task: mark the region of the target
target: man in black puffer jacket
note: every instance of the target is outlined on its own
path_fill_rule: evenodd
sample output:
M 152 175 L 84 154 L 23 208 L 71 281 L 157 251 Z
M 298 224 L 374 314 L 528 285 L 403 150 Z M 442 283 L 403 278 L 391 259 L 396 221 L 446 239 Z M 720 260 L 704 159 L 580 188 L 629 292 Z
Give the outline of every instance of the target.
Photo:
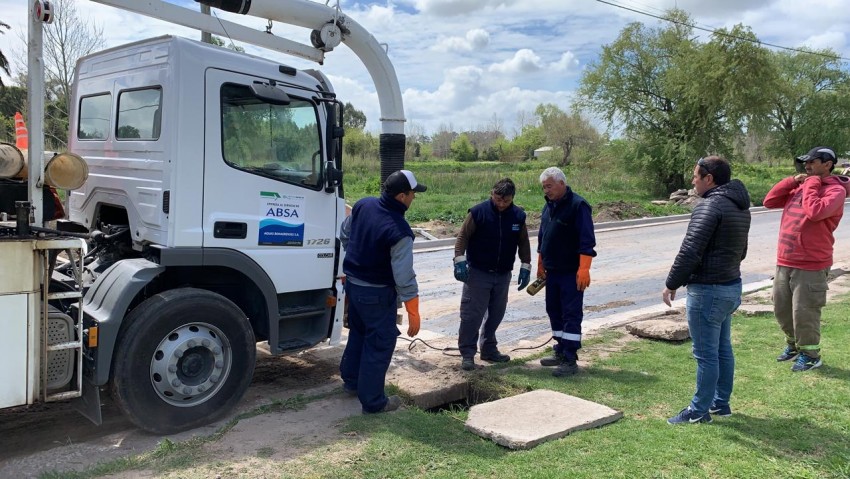
M 692 183 L 698 195 L 703 198 L 693 211 L 684 240 L 668 275 L 662 297 L 664 303 L 670 306 L 678 288 L 687 284 L 687 298 L 686 305 L 689 330 L 693 341 L 693 354 L 697 362 L 697 388 L 690 405 L 668 420 L 669 424 L 711 422 L 711 415 L 731 416 L 729 402 L 733 386 L 734 364 L 730 333 L 732 313 L 740 306 L 742 289 L 740 264 L 746 255 L 751 218 L 749 210 L 750 198 L 745 186 L 738 180 L 731 180 L 731 168 L 726 160 L 717 156 L 710 156 L 699 160 L 694 168 Z

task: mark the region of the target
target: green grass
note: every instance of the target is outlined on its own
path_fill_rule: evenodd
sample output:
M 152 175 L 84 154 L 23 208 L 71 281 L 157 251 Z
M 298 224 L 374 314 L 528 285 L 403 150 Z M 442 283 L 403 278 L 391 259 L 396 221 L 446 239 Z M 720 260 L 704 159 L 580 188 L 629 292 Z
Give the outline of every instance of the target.
M 374 477 L 459 477 L 598 478 L 602 477 L 809 478 L 850 478 L 850 421 L 846 404 L 850 393 L 850 342 L 849 306 L 836 304 L 825 309 L 823 339 L 825 366 L 806 374 L 791 373 L 789 364 L 773 360 L 784 341 L 772 317 L 736 318 L 733 328 L 737 366 L 732 418 L 717 418 L 713 424 L 672 427 L 664 421 L 688 403 L 693 392 L 695 364 L 690 355 L 690 343 L 676 344 L 648 341 L 631 342 L 627 351 L 596 362 L 579 376 L 565 380 L 554 379 L 546 371 L 532 372 L 506 367 L 486 380 L 513 390 L 551 389 L 605 404 L 626 413 L 619 422 L 544 444 L 529 451 L 510 451 L 463 430 L 466 412 L 456 411 L 433 415 L 414 409 L 391 415 L 351 419 L 348 429 L 368 438 L 366 446 L 357 452 L 357 460 L 329 470 L 323 468 L 320 454 L 282 466 L 281 477 L 369 478 Z
M 539 160 L 531 160 L 513 163 L 499 162 L 460 162 L 448 160 L 409 161 L 405 166 L 416 174 L 417 179 L 428 186 L 428 191 L 419 195 L 406 216 L 411 223 L 420 223 L 435 220 L 459 223 L 465 218 L 468 208 L 488 198 L 490 190 L 495 182 L 504 177 L 510 177 L 517 185 L 516 203 L 535 216 L 545 204 L 539 183 L 539 173 L 553 164 Z M 563 168 L 572 189 L 587 199 L 596 213 L 611 208 L 622 212 L 620 219 L 687 213 L 688 209 L 682 207 L 652 205 L 650 201 L 668 198 L 654 195 L 642 179 L 620 167 L 604 162 L 588 162 L 580 164 L 573 164 Z M 345 191 L 347 201 L 352 204 L 362 197 L 380 194 L 379 163 L 377 159 L 347 158 L 345 165 Z M 771 167 L 764 164 L 734 164 L 733 176 L 742 180 L 747 186 L 755 205 L 759 206 L 768 190 L 779 180 L 794 173 L 792 167 Z
M 552 441 L 528 451 L 510 451 L 463 430 L 466 411 L 457 410 L 435 414 L 413 409 L 390 415 L 351 418 L 347 428 L 366 440 L 358 448 L 342 442 L 320 452 L 280 466 L 280 477 L 327 478 L 382 478 L 386 477 L 473 478 L 636 478 L 850 478 L 850 420 L 847 403 L 850 391 L 850 351 L 850 325 L 846 322 L 850 307 L 839 303 L 826 308 L 823 327 L 824 367 L 808 373 L 791 373 L 789 363 L 778 363 L 773 359 L 783 345 L 783 338 L 771 316 L 736 317 L 733 332 L 737 362 L 732 418 L 717 418 L 712 425 L 669 426 L 665 421 L 688 403 L 693 392 L 695 364 L 690 354 L 691 343 L 675 344 L 648 341 L 630 342 L 628 350 L 598 361 L 575 378 L 557 380 L 546 372 L 501 367 L 486 380 L 516 392 L 545 388 L 599 402 L 624 412 L 625 417 L 613 424 Z M 328 464 L 327 454 L 351 447 L 354 452 L 340 463 Z
M 582 355 L 593 363 L 576 377 L 554 379 L 546 368 L 533 370 L 515 367 L 517 362 L 492 367 L 475 376 L 474 387 L 504 396 L 544 388 L 599 402 L 624 412 L 624 418 L 610 425 L 573 434 L 526 451 L 511 451 L 464 430 L 467 412 L 459 407 L 433 414 L 413 407 L 391 414 L 351 417 L 338 438 L 290 460 L 274 461 L 271 447 L 260 448 L 251 462 L 228 462 L 204 453 L 203 445 L 211 441 L 227 441 L 226 427 L 216 435 L 176 444 L 166 440 L 153 452 L 97 466 L 88 472 L 44 475 L 51 478 L 95 477 L 130 469 L 146 469 L 161 477 L 183 478 L 234 477 L 307 478 L 589 478 L 850 478 L 850 416 L 847 409 L 850 390 L 850 307 L 846 298 L 825 307 L 822 330 L 825 365 L 808 373 L 791 373 L 789 364 L 773 360 L 785 342 L 772 316 L 734 317 L 733 338 L 737 364 L 732 418 L 716 418 L 713 424 L 670 426 L 665 420 L 690 402 L 696 376 L 690 342 L 675 344 L 643 340 L 619 343 L 620 333 L 608 330 L 586 342 Z M 254 411 L 245 417 L 302 406 L 304 401 L 322 397 L 297 399 Z

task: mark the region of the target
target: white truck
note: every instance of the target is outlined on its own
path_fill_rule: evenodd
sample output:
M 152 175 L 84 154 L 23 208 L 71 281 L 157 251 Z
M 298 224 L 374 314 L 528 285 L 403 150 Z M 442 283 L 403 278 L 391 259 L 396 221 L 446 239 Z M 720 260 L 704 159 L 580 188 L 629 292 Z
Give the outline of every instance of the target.
M 0 226 L 0 308 L 4 334 L 0 336 L 0 408 L 19 406 L 41 401 L 74 400 L 92 421 L 100 423 L 100 393 L 105 389 L 134 424 L 153 433 L 173 433 L 218 419 L 239 401 L 251 381 L 258 342 L 265 342 L 272 354 L 294 353 L 340 338 L 344 299 L 338 231 L 345 214 L 342 175 L 342 108 L 326 76 L 315 70 L 298 70 L 279 62 L 173 36 L 155 38 L 94 53 L 78 61 L 70 117 L 69 150 L 83 158 L 90 174 L 82 187 L 70 192 L 70 215 L 53 229 L 45 228 L 42 213 L 43 164 L 41 61 L 41 29 L 50 12 L 47 2 L 34 2 L 30 27 L 30 128 L 28 198 L 17 206 L 17 221 Z M 95 0 L 120 8 L 322 62 L 326 53 L 343 41 L 364 62 L 375 83 L 381 105 L 381 179 L 404 166 L 403 108 L 397 78 L 384 49 L 369 33 L 337 9 L 306 0 L 203 0 L 213 7 L 308 28 L 312 46 L 303 45 L 161 1 Z

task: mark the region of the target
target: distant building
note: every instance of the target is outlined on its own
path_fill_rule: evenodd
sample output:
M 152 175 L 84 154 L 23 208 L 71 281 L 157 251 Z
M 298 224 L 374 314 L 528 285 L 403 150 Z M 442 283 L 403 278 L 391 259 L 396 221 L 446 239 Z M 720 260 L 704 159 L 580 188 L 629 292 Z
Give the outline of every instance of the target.
M 552 152 L 554 149 L 554 147 L 548 146 L 544 146 L 534 150 L 533 155 L 536 158 L 541 156 L 545 153 Z

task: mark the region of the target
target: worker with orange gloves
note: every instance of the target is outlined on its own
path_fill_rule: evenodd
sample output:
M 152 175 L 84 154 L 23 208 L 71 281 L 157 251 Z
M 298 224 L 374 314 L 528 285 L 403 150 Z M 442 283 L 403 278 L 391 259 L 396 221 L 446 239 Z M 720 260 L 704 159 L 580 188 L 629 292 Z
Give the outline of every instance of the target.
M 567 186 L 565 173 L 557 167 L 549 167 L 541 173 L 540 180 L 546 201 L 542 211 L 538 242 L 538 266 L 537 277 L 546 280 L 546 310 L 549 317 L 555 343 L 553 356 L 541 359 L 541 365 L 557 367 L 552 374 L 557 377 L 567 376 L 577 373 L 577 352 L 581 347 L 584 291 L 590 284 L 590 268 L 592 260 L 596 255 L 594 249 L 596 245 L 591 209 L 586 200 L 574 192 Z
M 413 232 L 403 216 L 414 200 L 416 192 L 425 192 L 426 186 L 418 182 L 411 171 L 401 170 L 390 174 L 384 182 L 381 198 L 365 197 L 355 204 L 350 215 L 342 224 L 340 239 L 346 251 L 343 269 L 346 276 L 345 289 L 349 304 L 348 315 L 349 335 L 340 365 L 340 371 L 346 393 L 358 396 L 365 414 L 393 411 L 402 404 L 398 396 L 387 397 L 384 392 L 385 377 L 400 333 L 396 324 L 396 313 L 399 301 L 404 303 L 409 319 L 408 335 L 412 337 L 418 334 L 420 326 L 418 285 L 413 267 Z

